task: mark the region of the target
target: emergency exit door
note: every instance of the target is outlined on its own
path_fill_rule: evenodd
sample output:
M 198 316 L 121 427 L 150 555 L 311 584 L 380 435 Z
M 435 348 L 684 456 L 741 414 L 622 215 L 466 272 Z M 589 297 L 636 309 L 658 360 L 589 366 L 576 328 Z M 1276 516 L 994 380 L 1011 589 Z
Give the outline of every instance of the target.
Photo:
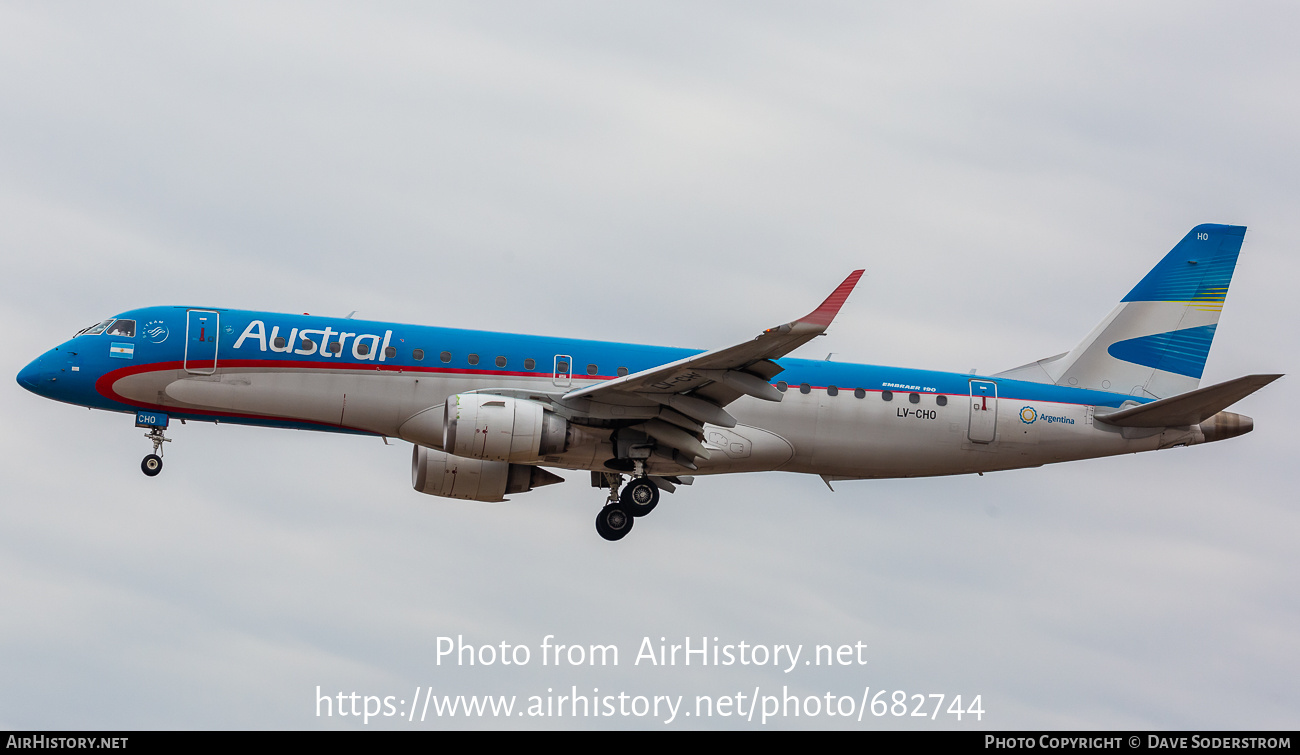
M 972 442 L 989 443 L 994 441 L 996 434 L 997 412 L 997 385 L 994 381 L 982 380 L 970 380 L 970 413 L 968 437 Z
M 572 358 L 568 355 L 556 355 L 554 358 L 554 364 L 553 381 L 556 386 L 569 387 L 572 383 Z

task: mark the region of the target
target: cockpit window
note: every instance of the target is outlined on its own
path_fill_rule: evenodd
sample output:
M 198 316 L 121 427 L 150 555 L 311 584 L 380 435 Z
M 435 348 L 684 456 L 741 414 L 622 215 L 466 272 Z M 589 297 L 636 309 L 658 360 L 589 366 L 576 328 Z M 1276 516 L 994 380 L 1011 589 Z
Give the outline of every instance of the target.
M 107 332 L 111 336 L 115 336 L 131 338 L 135 337 L 136 321 L 129 319 L 118 319 L 109 327 Z
M 82 335 L 97 335 L 102 334 L 105 330 L 114 320 L 112 319 L 108 319 L 83 329 L 77 333 L 76 333 L 74 337 Z

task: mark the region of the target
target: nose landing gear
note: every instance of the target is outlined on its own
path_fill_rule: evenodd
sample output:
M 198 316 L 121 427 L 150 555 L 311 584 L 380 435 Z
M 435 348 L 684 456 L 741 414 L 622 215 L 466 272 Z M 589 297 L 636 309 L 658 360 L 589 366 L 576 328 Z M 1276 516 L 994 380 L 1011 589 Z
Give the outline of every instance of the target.
M 161 472 L 163 465 L 162 452 L 162 444 L 172 440 L 165 437 L 163 429 L 159 427 L 154 427 L 144 436 L 153 443 L 153 453 L 146 455 L 141 463 L 141 469 L 144 474 L 151 477 L 156 476 Z
M 144 457 L 141 464 L 141 468 L 144 474 L 151 477 L 158 475 L 161 471 L 163 463 L 161 456 L 153 454 L 149 454 Z

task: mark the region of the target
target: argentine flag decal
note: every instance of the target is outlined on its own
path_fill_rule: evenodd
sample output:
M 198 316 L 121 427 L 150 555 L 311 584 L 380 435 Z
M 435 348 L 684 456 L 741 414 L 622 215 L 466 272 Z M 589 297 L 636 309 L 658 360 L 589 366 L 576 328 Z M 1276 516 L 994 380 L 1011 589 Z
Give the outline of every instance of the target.
M 118 358 L 133 359 L 134 346 L 130 343 L 111 343 L 110 348 L 110 356 Z

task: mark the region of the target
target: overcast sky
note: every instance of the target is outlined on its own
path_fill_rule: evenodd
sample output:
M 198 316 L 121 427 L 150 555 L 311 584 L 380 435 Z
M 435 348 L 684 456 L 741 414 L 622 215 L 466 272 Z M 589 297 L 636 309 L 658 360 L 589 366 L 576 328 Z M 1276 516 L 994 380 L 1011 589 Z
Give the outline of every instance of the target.
M 497 506 L 426 497 L 410 489 L 408 444 L 326 434 L 197 424 L 174 428 L 163 475 L 149 480 L 137 465 L 150 446 L 130 418 L 44 401 L 11 381 L 24 364 L 88 324 L 139 305 L 178 304 L 247 308 L 707 348 L 728 345 L 809 311 L 854 267 L 868 272 L 830 332 L 797 355 L 991 374 L 1074 346 L 1192 226 L 1209 221 L 1250 227 L 1202 384 L 1260 372 L 1296 372 L 1300 134 L 1300 14 L 1291 3 L 264 3 L 0 3 L 0 310 L 7 389 L 0 392 L 0 726 L 24 728 L 299 728 L 364 726 L 354 718 L 317 717 L 316 690 L 409 698 L 418 685 L 449 694 L 545 695 L 547 689 L 637 695 L 862 695 L 864 689 L 981 697 L 984 718 L 777 718 L 766 727 L 1049 728 L 1297 728 L 1300 717 L 1300 566 L 1293 375 L 1235 406 L 1257 421 L 1252 435 L 1199 447 L 970 477 L 838 483 L 834 494 L 817 478 L 775 473 L 701 479 L 670 497 L 622 543 L 601 541 L 592 522 L 603 497 L 580 475 Z M 843 668 L 650 668 L 632 663 L 643 636 L 771 645 L 868 644 L 868 665 Z M 661 717 L 371 720 L 370 727 L 665 727 Z M 436 638 L 458 635 L 475 644 L 525 643 L 534 654 L 528 667 L 437 665 Z M 548 634 L 561 644 L 617 644 L 619 667 L 542 668 L 537 648 Z M 761 728 L 756 719 L 678 717 L 669 727 Z

